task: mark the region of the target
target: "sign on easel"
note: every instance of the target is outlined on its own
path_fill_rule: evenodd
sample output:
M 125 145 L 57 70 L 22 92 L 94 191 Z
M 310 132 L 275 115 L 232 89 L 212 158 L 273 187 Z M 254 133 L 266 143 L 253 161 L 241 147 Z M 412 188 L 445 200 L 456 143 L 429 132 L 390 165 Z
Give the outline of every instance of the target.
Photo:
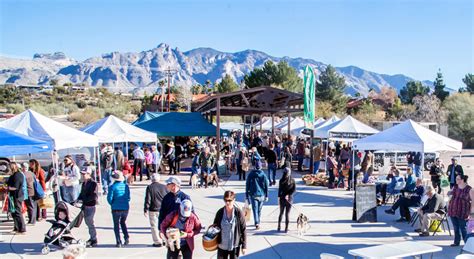
M 360 184 L 356 186 L 355 199 L 355 206 L 354 206 L 356 218 L 355 220 L 360 223 L 365 222 L 377 222 L 377 213 L 376 190 L 376 186 L 373 184 Z

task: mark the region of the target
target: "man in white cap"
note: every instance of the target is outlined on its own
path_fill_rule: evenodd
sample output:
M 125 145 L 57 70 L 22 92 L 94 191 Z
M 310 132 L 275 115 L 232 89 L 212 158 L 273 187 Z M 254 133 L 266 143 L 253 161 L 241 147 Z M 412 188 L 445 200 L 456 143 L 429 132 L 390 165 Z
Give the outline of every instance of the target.
M 158 222 L 158 218 L 163 198 L 165 197 L 168 192 L 167 187 L 159 182 L 160 180 L 160 174 L 154 172 L 151 176 L 151 180 L 152 182 L 146 189 L 144 207 L 144 213 L 145 217 L 149 216 L 150 225 L 152 234 L 153 242 L 153 247 L 161 247 L 163 242 L 160 237 L 159 233 Z
M 186 200 L 192 200 L 189 196 L 180 190 L 181 181 L 178 177 L 172 176 L 166 180 L 166 184 L 169 191 L 165 196 L 162 201 L 159 216 L 159 222 L 158 226 L 160 226 L 163 221 L 168 214 L 177 210 L 180 208 L 181 201 Z

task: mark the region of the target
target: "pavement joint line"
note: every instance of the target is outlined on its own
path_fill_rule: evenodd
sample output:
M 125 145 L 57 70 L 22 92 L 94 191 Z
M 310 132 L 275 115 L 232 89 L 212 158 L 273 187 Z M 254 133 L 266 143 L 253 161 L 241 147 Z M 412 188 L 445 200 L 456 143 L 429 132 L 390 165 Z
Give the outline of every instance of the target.
M 267 238 L 267 237 L 264 236 L 265 241 L 269 244 L 270 248 L 277 254 L 280 259 L 284 259 L 283 258 L 273 246 L 269 241 Z
M 13 247 L 12 243 L 14 238 L 15 238 L 16 234 L 13 234 L 11 238 L 9 243 L 10 249 L 14 254 L 18 256 L 18 257 L 23 259 L 23 256 L 17 253 L 13 248 Z

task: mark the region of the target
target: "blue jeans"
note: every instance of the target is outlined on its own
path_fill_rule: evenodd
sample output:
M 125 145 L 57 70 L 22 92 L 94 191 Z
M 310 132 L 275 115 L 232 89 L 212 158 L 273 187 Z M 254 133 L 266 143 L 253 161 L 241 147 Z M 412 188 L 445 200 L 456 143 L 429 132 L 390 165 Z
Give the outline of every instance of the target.
M 268 163 L 268 180 L 273 179 L 273 182 L 276 182 L 276 170 L 277 168 L 276 163 Z M 272 177 L 272 178 L 270 177 L 271 175 Z
M 319 170 L 320 165 L 320 161 L 314 161 L 314 169 L 313 174 L 317 174 Z
M 260 220 L 261 212 L 263 206 L 263 202 L 265 198 L 263 196 L 261 197 L 250 197 L 250 201 L 252 208 L 254 219 L 255 225 L 259 225 L 260 224 Z
M 112 184 L 111 177 L 111 169 L 105 169 L 103 173 L 102 171 L 101 178 L 102 188 L 104 193 L 107 193 L 108 187 Z
M 116 240 L 116 244 L 121 243 L 120 233 L 120 229 L 121 227 L 124 237 L 124 239 L 127 240 L 129 239 L 129 236 L 127 228 L 126 221 L 128 214 L 129 210 L 112 210 L 113 221 L 114 227 L 114 232 Z
M 303 155 L 299 155 L 297 156 L 298 160 L 298 171 L 302 171 L 302 168 L 304 157 Z
M 466 225 L 467 221 L 463 219 L 456 217 L 450 217 L 451 221 L 453 225 L 454 236 L 454 244 L 460 245 L 461 235 L 465 243 L 467 240 L 467 234 Z
M 76 186 L 72 185 L 74 186 L 61 186 L 60 189 L 62 200 L 66 202 L 71 204 L 75 202 L 77 199 L 79 195 L 79 190 L 80 186 Z
M 416 177 L 418 178 L 422 178 L 422 174 L 421 165 L 414 165 L 414 172 Z

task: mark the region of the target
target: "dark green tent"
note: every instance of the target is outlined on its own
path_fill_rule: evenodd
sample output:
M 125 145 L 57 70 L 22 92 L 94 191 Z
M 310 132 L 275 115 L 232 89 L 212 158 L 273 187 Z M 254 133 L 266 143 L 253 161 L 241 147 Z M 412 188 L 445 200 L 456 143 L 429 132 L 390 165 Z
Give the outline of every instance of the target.
M 160 137 L 183 136 L 216 136 L 216 126 L 215 126 L 204 119 L 200 113 L 194 112 L 187 113 L 185 112 L 176 112 L 154 113 L 146 112 L 137 120 L 132 124 L 147 131 L 155 132 Z M 225 134 L 229 135 L 229 132 L 221 129 L 221 135 Z M 146 120 L 146 116 L 151 119 Z M 155 116 L 154 119 L 150 117 Z

